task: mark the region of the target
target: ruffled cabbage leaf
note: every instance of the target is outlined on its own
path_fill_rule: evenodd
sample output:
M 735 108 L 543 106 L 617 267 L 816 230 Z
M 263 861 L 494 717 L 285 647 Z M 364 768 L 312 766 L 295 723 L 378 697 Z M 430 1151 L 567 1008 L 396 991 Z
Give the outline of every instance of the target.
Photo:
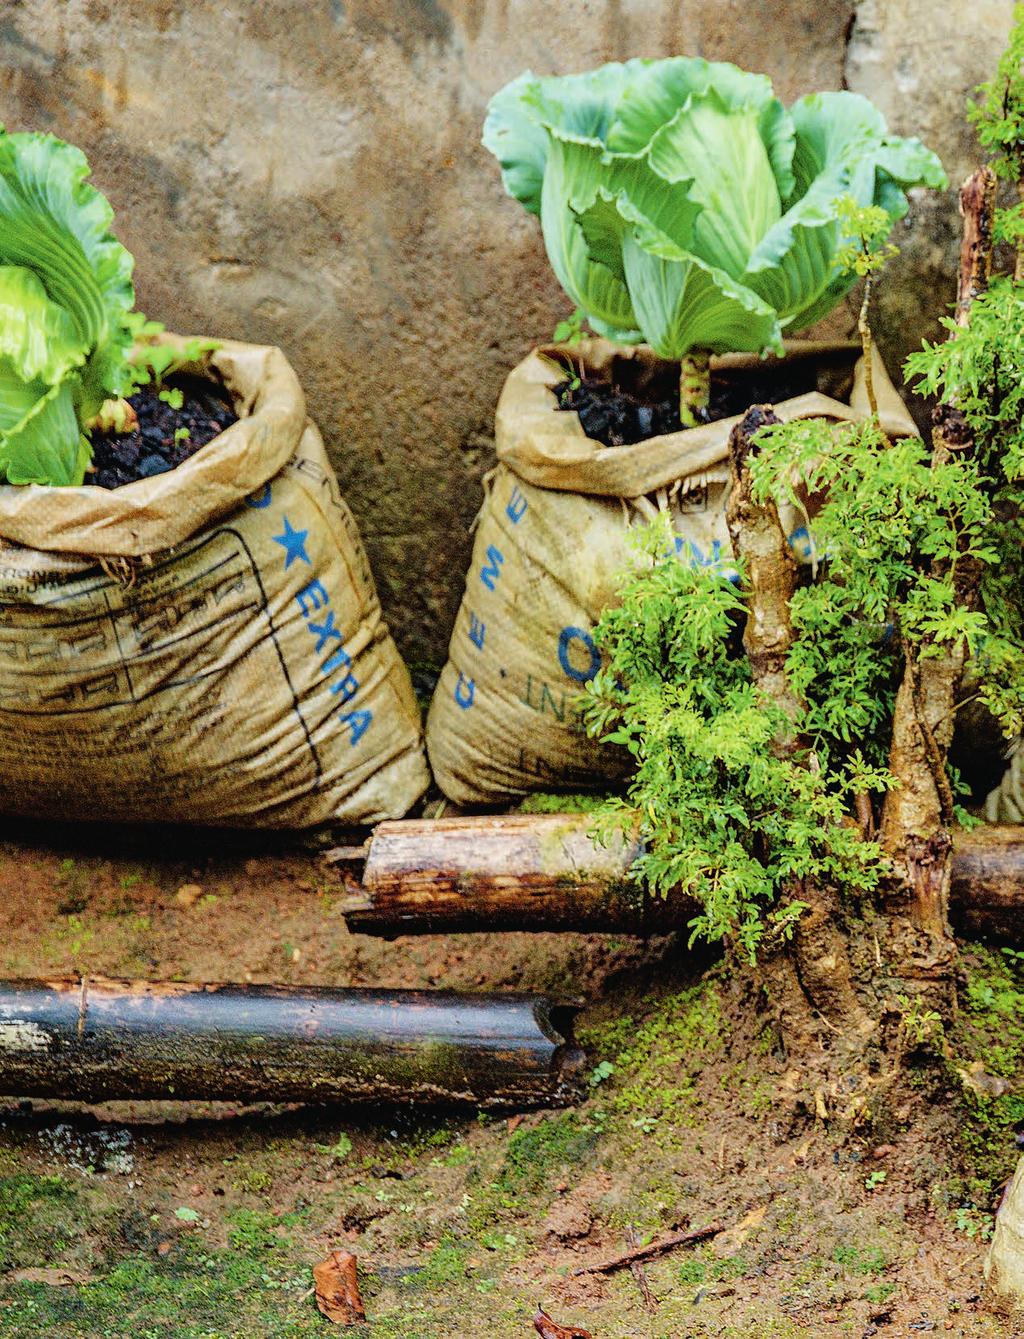
M 80 485 L 91 454 L 83 427 L 107 399 L 122 394 L 131 387 L 129 313 L 134 305 L 131 256 L 109 231 L 114 213 L 105 198 L 88 183 L 89 167 L 82 151 L 49 135 L 5 132 L 0 126 L 0 477 L 13 484 Z
M 498 93 L 490 104 L 482 142 L 498 159 L 507 191 L 539 217 L 549 258 L 558 280 L 595 330 L 626 342 L 644 339 L 665 359 L 682 359 L 691 351 L 780 351 L 783 333 L 803 328 L 827 314 L 856 281 L 836 260 L 846 240 L 837 204 L 844 197 L 883 208 L 893 222 L 906 213 L 908 188 L 946 186 L 940 160 L 918 140 L 890 136 L 881 113 L 863 97 L 846 92 L 810 95 L 787 110 L 775 96 L 768 79 L 723 63 L 680 57 L 606 65 L 588 74 L 539 79 L 528 71 Z

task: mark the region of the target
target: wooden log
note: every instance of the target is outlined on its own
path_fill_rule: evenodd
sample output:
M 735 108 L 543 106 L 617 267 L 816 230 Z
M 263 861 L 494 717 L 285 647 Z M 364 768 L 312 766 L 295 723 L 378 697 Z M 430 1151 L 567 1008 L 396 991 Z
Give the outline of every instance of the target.
M 1024 943 L 1024 825 L 984 825 L 969 831 L 953 830 L 954 839 L 950 896 L 952 926 L 961 936 Z
M 651 933 L 680 924 L 678 907 L 667 913 L 661 900 L 649 897 L 628 876 L 628 869 L 639 852 L 637 840 L 625 833 L 601 847 L 588 834 L 593 821 L 587 814 L 509 815 L 383 822 L 372 832 L 361 876 L 341 908 L 352 931 L 377 934 L 453 933 L 481 930 L 567 930 Z M 347 852 L 333 863 L 345 863 Z
M 361 872 L 355 867 L 349 897 L 341 906 L 352 931 L 387 937 L 408 934 L 492 931 L 568 931 L 647 935 L 683 930 L 696 911 L 694 902 L 684 896 L 653 898 L 627 876 L 640 847 L 629 833 L 601 848 L 588 834 L 593 821 L 587 814 L 487 816 L 381 823 L 366 847 L 335 854 L 335 864 L 366 862 Z M 985 826 L 955 833 L 951 901 L 954 926 L 965 935 L 1024 941 L 1024 826 Z
M 98 1101 L 109 1098 L 266 1100 L 467 1104 L 482 1108 L 560 1105 L 576 1097 L 583 1058 L 570 1034 L 573 1010 L 537 996 L 460 995 L 444 992 L 315 989 L 278 986 L 198 985 L 82 980 L 0 982 L 0 1094 Z

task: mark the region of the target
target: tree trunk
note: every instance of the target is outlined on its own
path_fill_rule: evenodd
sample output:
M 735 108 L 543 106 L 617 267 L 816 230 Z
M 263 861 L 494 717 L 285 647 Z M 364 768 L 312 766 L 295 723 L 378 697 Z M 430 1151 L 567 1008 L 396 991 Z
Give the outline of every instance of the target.
M 905 911 L 910 923 L 899 936 L 901 971 L 910 979 L 946 983 L 944 1005 L 951 1005 L 955 946 L 948 923 L 952 862 L 953 799 L 948 778 L 947 756 L 953 733 L 956 701 L 967 655 L 963 642 L 939 655 L 928 655 L 929 646 L 914 648 L 904 641 L 905 667 L 895 706 L 889 767 L 897 785 L 886 796 L 881 827 L 881 844 L 893 867 L 889 901 L 896 912 Z M 991 268 L 992 228 L 996 182 L 990 168 L 975 173 L 961 188 L 960 205 L 964 226 L 956 315 L 957 325 L 967 325 L 972 301 L 987 287 Z M 939 405 L 934 416 L 933 459 L 937 464 L 975 447 L 968 425 L 955 404 Z M 957 605 L 968 610 L 976 606 L 981 572 L 977 563 L 963 558 L 957 565 L 954 582 Z M 931 574 L 940 582 L 949 579 L 949 566 L 936 561 Z
M 795 639 L 790 607 L 797 583 L 797 567 L 773 501 L 759 502 L 753 495 L 749 465 L 758 430 L 780 422 L 769 406 L 753 406 L 729 436 L 731 487 L 726 517 L 735 555 L 743 562 L 747 594 L 747 612 L 743 643 L 754 680 L 764 697 L 775 705 L 794 724 L 803 712 L 804 704 L 793 691 L 786 672 L 786 659 Z M 842 909 L 834 890 L 801 880 L 786 890 L 788 897 L 806 904 L 789 944 L 762 948 L 759 969 L 764 989 L 774 1008 L 781 1035 L 794 1049 L 805 1049 L 825 1027 L 858 1048 L 873 1026 L 857 997 L 843 930 Z M 814 759 L 794 728 L 779 734 L 774 745 L 775 753 L 814 766 Z

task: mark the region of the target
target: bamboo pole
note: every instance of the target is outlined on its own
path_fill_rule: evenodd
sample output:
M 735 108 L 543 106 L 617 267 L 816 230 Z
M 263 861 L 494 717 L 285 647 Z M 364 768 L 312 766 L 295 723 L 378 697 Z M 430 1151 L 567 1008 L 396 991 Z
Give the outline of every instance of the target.
M 443 992 L 314 989 L 279 986 L 199 985 L 81 980 L 0 982 L 0 1094 L 97 1101 L 109 1098 L 271 1100 L 467 1104 L 484 1108 L 559 1104 L 575 1099 L 582 1056 L 570 1035 L 573 1011 L 536 996 L 460 995 Z
M 352 931 L 386 937 L 407 934 L 489 931 L 568 931 L 647 935 L 683 930 L 695 912 L 695 904 L 687 897 L 653 898 L 628 878 L 628 869 L 641 848 L 629 833 L 601 848 L 588 834 L 593 821 L 587 814 L 486 816 L 381 823 L 366 846 L 328 854 L 328 861 L 348 868 L 350 894 L 341 906 Z M 1024 826 L 992 826 L 955 832 L 951 896 L 954 923 L 961 934 L 1024 941 Z

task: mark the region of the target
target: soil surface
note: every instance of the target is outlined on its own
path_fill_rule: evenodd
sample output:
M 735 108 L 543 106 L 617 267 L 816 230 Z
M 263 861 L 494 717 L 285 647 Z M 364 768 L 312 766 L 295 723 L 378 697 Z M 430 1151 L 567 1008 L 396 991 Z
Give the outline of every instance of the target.
M 824 1119 L 759 1015 L 743 974 L 686 951 L 685 940 L 541 935 L 400 938 L 392 943 L 349 934 L 337 908 L 344 891 L 313 850 L 225 834 L 157 833 L 10 824 L 0 829 L 0 972 L 4 977 L 88 973 L 140 978 L 542 990 L 586 1001 L 578 1028 L 593 1065 L 588 1099 L 575 1109 L 488 1120 L 461 1113 L 128 1102 L 97 1107 L 0 1098 L 0 1336 L 16 1339 L 300 1339 L 334 1332 L 313 1305 L 311 1268 L 337 1246 L 357 1253 L 368 1320 L 357 1339 L 530 1339 L 535 1306 L 599 1339 L 915 1339 L 922 1334 L 992 1339 L 1023 1333 L 983 1309 L 981 1264 L 999 1186 L 1015 1165 L 1014 1128 L 1024 1116 L 1024 981 L 1013 958 L 980 947 L 967 948 L 962 1016 L 940 1086 L 922 1070 L 919 1102 L 850 1133 L 836 1119 L 831 1095 Z M 624 1249 L 633 1230 L 641 1239 L 715 1225 L 701 1244 L 669 1252 L 644 1267 L 651 1303 L 631 1271 L 573 1274 Z M 1003 1096 L 980 1098 L 956 1076 L 982 1060 L 1008 1079 Z
M 551 388 L 557 400 L 556 409 L 577 412 L 586 435 L 608 446 L 628 445 L 682 430 L 677 393 L 657 399 L 645 398 L 602 378 L 584 377 L 564 380 Z M 710 403 L 704 415 L 705 423 L 742 414 L 753 404 L 775 403 L 817 388 L 814 368 L 806 362 L 799 366 L 774 365 L 766 370 L 750 369 L 712 376 Z
M 86 483 L 109 489 L 167 472 L 182 463 L 238 419 L 224 393 L 212 383 L 196 378 L 176 377 L 168 380 L 163 387 L 145 386 L 128 398 L 138 417 L 138 429 L 129 433 L 95 433 L 92 437 L 93 455 L 92 470 L 86 475 Z

